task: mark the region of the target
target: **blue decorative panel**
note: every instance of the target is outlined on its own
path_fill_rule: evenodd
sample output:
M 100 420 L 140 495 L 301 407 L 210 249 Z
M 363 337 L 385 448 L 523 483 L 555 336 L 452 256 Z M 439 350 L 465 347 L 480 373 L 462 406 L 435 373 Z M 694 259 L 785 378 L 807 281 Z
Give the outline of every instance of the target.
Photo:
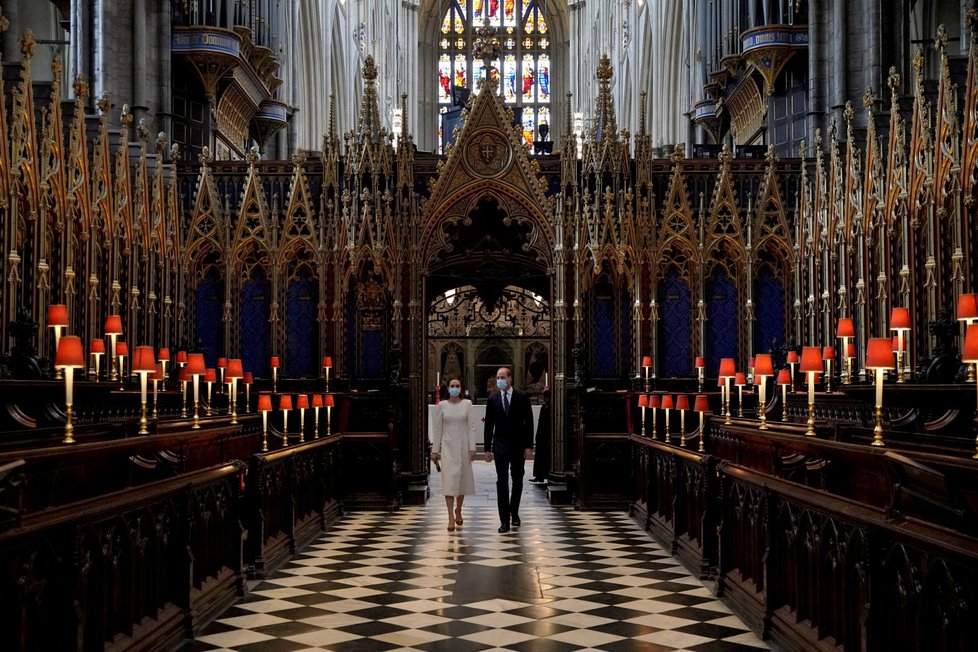
M 251 280 L 242 286 L 240 301 L 241 333 L 241 354 L 243 366 L 246 371 L 252 371 L 256 376 L 271 377 L 269 365 L 271 352 L 270 345 L 270 285 L 263 273 L 256 271 Z
M 215 367 L 217 360 L 222 354 L 221 338 L 222 332 L 221 324 L 222 302 L 222 284 L 216 272 L 211 272 L 206 277 L 204 281 L 197 286 L 195 300 L 195 334 L 196 342 L 192 344 L 191 348 L 201 347 L 208 367 Z
M 704 346 L 707 375 L 717 375 L 721 358 L 737 358 L 737 340 L 739 329 L 737 302 L 738 294 L 735 286 L 727 276 L 719 273 L 707 280 L 706 287 L 707 314 L 706 331 Z
M 285 363 L 286 374 L 291 377 L 309 377 L 318 375 L 318 366 L 316 356 L 318 349 L 318 334 L 316 318 L 318 300 L 316 284 L 309 278 L 309 272 L 303 268 L 298 278 L 292 281 L 287 291 L 285 320 L 286 328 L 286 340 Z
M 660 286 L 658 299 L 660 319 L 659 336 L 659 363 L 660 374 L 668 377 L 685 376 L 690 375 L 692 368 L 692 307 L 689 287 L 680 279 L 678 272 L 670 271 Z
M 362 371 L 364 376 L 376 378 L 382 376 L 384 372 L 384 357 L 383 334 L 380 330 L 374 330 L 370 331 L 365 331 L 361 334 L 362 342 Z
M 631 316 L 632 304 L 630 296 L 626 291 L 621 294 L 619 307 L 621 327 L 620 342 L 620 352 L 615 358 L 619 366 L 618 375 L 623 376 L 627 375 L 630 371 L 629 366 L 632 359 L 632 330 L 633 324 Z
M 350 336 L 357 334 L 356 321 L 356 311 L 355 300 L 351 295 L 346 302 L 346 327 L 345 331 L 348 343 L 345 349 L 346 358 L 345 363 L 346 369 L 352 370 L 352 374 L 358 374 L 362 371 L 356 357 L 357 349 L 356 342 L 350 340 Z
M 593 354 L 594 370 L 593 374 L 598 377 L 609 377 L 615 375 L 616 352 L 615 347 L 615 337 L 616 333 L 613 298 L 601 292 L 602 296 L 598 296 L 595 301 L 594 320 L 594 345 Z
M 766 353 L 771 351 L 774 342 L 785 343 L 785 323 L 784 288 L 768 269 L 765 269 L 756 281 L 755 290 L 756 303 L 755 310 L 756 317 L 754 350 L 759 353 Z

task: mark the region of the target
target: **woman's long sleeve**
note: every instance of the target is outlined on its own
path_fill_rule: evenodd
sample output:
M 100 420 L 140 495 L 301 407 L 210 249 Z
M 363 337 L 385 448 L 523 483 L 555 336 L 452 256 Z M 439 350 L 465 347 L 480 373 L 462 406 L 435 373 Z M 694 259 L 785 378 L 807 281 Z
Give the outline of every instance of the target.
M 443 432 L 443 409 L 441 405 L 435 407 L 432 423 L 432 453 L 441 454 Z
M 477 451 L 478 439 L 479 434 L 478 431 L 479 422 L 476 418 L 471 401 L 470 401 L 467 407 L 468 443 L 469 441 L 468 450 L 472 452 Z

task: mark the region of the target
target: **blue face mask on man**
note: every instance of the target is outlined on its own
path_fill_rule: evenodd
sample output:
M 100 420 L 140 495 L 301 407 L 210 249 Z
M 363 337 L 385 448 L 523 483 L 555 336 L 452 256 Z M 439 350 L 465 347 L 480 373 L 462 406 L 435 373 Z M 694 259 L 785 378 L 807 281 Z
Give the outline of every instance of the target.
M 450 397 L 454 398 L 460 396 L 461 392 L 461 388 L 459 387 L 449 387 L 448 391 L 450 396 Z
M 496 383 L 497 387 L 501 390 L 505 390 L 507 388 L 508 384 L 507 380 L 497 378 Z

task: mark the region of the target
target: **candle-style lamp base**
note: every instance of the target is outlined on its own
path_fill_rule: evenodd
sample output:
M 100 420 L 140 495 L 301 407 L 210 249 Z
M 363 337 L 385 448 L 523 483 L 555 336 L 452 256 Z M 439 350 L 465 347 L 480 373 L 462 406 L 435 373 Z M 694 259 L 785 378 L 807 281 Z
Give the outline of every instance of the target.
M 268 450 L 268 443 L 267 436 L 268 432 L 267 427 L 263 429 L 262 452 L 267 452 Z
M 138 435 L 148 435 L 149 433 L 148 429 L 147 410 L 147 401 L 141 401 L 141 417 L 139 423 L 139 428 Z
M 645 409 L 643 406 L 641 409 L 641 436 L 646 437 Z
M 807 436 L 815 436 L 814 423 L 815 405 L 813 401 L 808 404 L 808 418 L 806 423 L 807 427 L 805 434 Z
M 769 426 L 767 424 L 766 413 L 765 406 L 761 405 L 759 407 L 760 416 L 759 414 L 760 423 L 759 430 L 769 430 Z
M 898 383 L 907 383 L 906 378 L 904 370 L 903 361 L 903 351 L 896 351 L 897 380 L 895 381 Z
M 706 453 L 705 444 L 705 425 L 703 417 L 701 412 L 700 423 L 700 427 L 698 452 L 702 453 Z
M 680 446 L 685 448 L 686 444 L 686 433 L 684 425 L 682 425 L 681 429 Z
M 883 438 L 882 419 L 882 405 L 876 405 L 874 413 L 875 426 L 874 429 L 874 439 L 871 445 L 874 446 L 881 447 L 885 446 Z
M 193 414 L 193 418 L 192 429 L 200 429 L 201 427 L 199 420 L 199 401 L 195 399 L 194 403 Z
M 62 443 L 67 444 L 74 444 L 76 441 L 73 436 L 74 427 L 72 421 L 72 417 L 73 411 L 71 402 L 66 405 L 66 411 L 65 436 Z

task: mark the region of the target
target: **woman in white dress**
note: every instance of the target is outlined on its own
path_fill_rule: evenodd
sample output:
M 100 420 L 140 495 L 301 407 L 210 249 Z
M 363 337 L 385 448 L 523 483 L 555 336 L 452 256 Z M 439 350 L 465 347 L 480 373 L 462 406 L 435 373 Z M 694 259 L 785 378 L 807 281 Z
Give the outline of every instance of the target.
M 464 523 L 461 512 L 464 496 L 475 493 L 475 483 L 471 464 L 476 455 L 477 437 L 477 429 L 471 408 L 472 404 L 470 400 L 461 398 L 461 384 L 459 378 L 450 378 L 448 389 L 450 399 L 440 402 L 435 411 L 432 423 L 432 460 L 441 466 L 443 491 L 449 518 L 448 531 L 453 531 Z

